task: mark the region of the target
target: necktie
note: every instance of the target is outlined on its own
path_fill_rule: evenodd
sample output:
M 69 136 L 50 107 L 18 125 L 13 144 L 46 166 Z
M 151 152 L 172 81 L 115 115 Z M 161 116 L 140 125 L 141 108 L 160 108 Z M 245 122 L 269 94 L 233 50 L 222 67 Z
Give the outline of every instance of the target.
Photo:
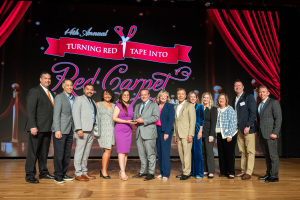
M 47 90 L 47 95 L 53 107 L 54 107 L 52 99 L 50 95 L 49 90 Z
M 94 122 L 93 122 L 95 125 L 96 117 L 96 108 L 92 100 L 90 99 L 92 98 L 88 98 L 88 99 L 90 102 L 92 106 L 94 113 Z
M 72 93 L 69 97 L 70 105 L 71 103 L 71 109 L 73 105 L 73 97 Z
M 260 114 L 259 112 L 260 116 L 263 108 L 264 102 L 262 102 L 260 108 Z
M 145 102 L 143 102 L 142 105 L 142 107 L 140 115 L 141 116 L 145 106 Z

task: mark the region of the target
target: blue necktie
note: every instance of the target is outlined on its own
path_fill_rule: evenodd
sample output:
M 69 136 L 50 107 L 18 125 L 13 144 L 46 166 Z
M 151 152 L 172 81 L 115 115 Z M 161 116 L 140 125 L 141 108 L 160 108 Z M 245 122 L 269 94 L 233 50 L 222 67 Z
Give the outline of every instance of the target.
M 69 99 L 71 106 L 71 110 L 73 107 L 73 96 L 72 93 L 69 97 Z
M 145 102 L 142 103 L 142 108 L 140 113 L 140 117 L 141 116 L 145 106 Z
M 260 114 L 259 112 L 260 116 L 263 108 L 264 102 L 262 102 L 260 108 Z
M 92 98 L 88 98 L 90 102 L 94 112 L 94 120 L 93 124 L 95 124 L 96 116 L 95 106 L 94 105 L 91 99 Z

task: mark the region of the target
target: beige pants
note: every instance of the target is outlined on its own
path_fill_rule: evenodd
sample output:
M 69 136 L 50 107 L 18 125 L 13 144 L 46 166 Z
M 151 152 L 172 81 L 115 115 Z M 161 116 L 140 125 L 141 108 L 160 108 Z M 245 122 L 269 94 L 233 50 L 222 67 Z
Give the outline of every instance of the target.
M 183 174 L 187 176 L 190 176 L 191 170 L 191 154 L 192 144 L 193 142 L 188 143 L 187 140 L 187 138 L 181 138 L 177 137 L 177 141 L 178 149 L 179 154 L 182 165 Z
M 241 153 L 241 165 L 242 173 L 246 173 L 250 175 L 252 175 L 255 161 L 255 133 L 249 134 L 246 136 L 240 132 L 239 128 L 238 130 L 238 136 L 237 141 L 240 153 Z

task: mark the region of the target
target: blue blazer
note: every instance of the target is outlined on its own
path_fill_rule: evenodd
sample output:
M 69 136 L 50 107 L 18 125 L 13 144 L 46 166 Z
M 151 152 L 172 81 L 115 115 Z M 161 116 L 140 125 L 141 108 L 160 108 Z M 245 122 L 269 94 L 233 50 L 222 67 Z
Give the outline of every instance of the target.
M 256 102 L 253 95 L 251 94 L 246 94 L 244 91 L 243 93 L 239 99 L 236 106 L 237 113 L 238 127 L 240 130 L 242 134 L 244 134 L 244 130 L 246 126 L 250 126 L 249 134 L 250 133 L 255 133 L 256 129 L 256 121 L 257 111 Z M 235 99 L 234 97 L 232 106 L 234 110 L 235 108 Z
M 174 105 L 170 103 L 165 103 L 165 104 L 160 114 L 161 126 L 163 133 L 166 134 L 170 135 L 173 134 L 174 129 L 175 111 Z

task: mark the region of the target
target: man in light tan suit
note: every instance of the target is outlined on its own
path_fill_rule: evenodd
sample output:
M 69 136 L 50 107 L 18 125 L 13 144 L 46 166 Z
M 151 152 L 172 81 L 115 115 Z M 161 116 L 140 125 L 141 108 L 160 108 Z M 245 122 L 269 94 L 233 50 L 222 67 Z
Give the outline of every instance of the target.
M 177 91 L 177 99 L 179 100 L 179 104 L 175 106 L 175 115 L 174 130 L 175 142 L 177 143 L 179 155 L 181 160 L 183 173 L 180 175 L 176 176 L 176 178 L 180 178 L 180 180 L 186 180 L 190 178 L 191 168 L 191 151 L 192 147 L 193 137 L 195 133 L 196 115 L 195 109 L 193 105 L 190 103 L 185 101 L 186 97 L 186 92 L 183 88 L 178 88 Z

